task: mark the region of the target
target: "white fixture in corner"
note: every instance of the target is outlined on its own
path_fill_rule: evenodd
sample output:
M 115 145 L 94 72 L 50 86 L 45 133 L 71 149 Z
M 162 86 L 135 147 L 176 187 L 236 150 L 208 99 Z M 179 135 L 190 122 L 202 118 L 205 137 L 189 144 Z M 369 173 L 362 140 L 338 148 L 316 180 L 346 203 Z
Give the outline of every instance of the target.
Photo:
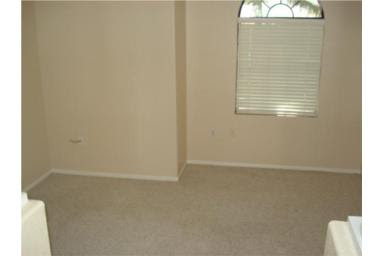
M 22 208 L 28 201 L 28 196 L 26 192 L 22 192 L 21 197 L 21 202 Z
M 348 216 L 347 221 L 332 220 L 328 224 L 326 239 L 324 251 L 324 256 L 362 256 L 361 247 L 361 226 L 361 217 Z
M 42 201 L 34 200 L 29 200 L 26 192 L 22 192 L 21 198 L 22 204 L 21 214 L 22 218 L 21 219 L 22 223 L 21 254 L 23 256 L 33 256 L 38 255 L 51 256 L 51 252 L 50 247 L 48 230 L 45 209 L 44 203 Z
M 361 254 L 362 250 L 362 217 L 360 216 L 349 216 L 347 219 L 347 221 L 351 230 L 352 236 L 354 240 L 356 248 Z

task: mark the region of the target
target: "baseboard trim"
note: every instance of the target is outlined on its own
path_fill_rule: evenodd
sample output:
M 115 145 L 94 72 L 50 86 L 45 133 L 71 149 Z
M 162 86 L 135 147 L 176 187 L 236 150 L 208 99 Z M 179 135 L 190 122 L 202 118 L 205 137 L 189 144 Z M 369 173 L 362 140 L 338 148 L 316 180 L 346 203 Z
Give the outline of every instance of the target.
M 336 168 L 322 167 L 304 166 L 282 165 L 262 164 L 258 164 L 239 162 L 228 162 L 216 161 L 194 160 L 187 160 L 187 164 L 204 165 L 216 166 L 235 167 L 259 168 L 269 169 L 282 170 L 289 170 L 308 171 L 329 172 L 333 173 L 354 174 L 361 174 L 361 170 L 357 169 L 348 169 Z
M 39 184 L 49 176 L 52 172 L 52 170 L 50 170 L 48 171 L 39 177 L 34 181 L 23 189 L 22 191 L 27 192 L 31 190 L 33 188 Z
M 182 176 L 187 165 L 187 162 L 185 162 L 182 167 L 178 173 L 178 180 L 180 180 L 181 176 Z
M 326 172 L 336 173 L 351 174 L 362 174 L 361 170 L 357 169 L 348 169 L 336 168 L 322 167 L 304 166 L 282 165 L 258 164 L 239 162 L 206 161 L 204 160 L 187 160 L 179 172 L 177 176 L 156 176 L 148 175 L 132 174 L 104 172 L 88 171 L 73 170 L 57 169 L 52 169 L 42 175 L 22 190 L 23 191 L 27 192 L 39 184 L 49 176 L 53 173 L 70 175 L 89 176 L 103 177 L 118 178 L 122 178 L 140 180 L 164 181 L 177 182 L 183 174 L 185 169 L 188 164 L 197 165 L 221 166 L 230 167 L 236 167 L 259 168 L 281 170 L 313 171 Z
M 51 171 L 52 173 L 68 175 L 90 176 L 101 177 L 118 178 L 122 178 L 140 180 L 164 181 L 178 182 L 178 177 L 176 176 L 156 176 L 146 175 L 134 174 L 130 174 L 111 172 L 88 171 L 76 170 L 56 169 L 52 169 Z

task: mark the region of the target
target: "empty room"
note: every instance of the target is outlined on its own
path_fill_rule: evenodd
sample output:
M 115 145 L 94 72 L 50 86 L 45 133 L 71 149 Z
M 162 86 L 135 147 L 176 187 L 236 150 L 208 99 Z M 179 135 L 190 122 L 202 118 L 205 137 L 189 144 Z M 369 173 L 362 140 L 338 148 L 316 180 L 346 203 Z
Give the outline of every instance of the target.
M 21 20 L 21 180 L 22 200 L 21 229 L 21 256 L 170 255 L 345 256 L 362 255 L 362 1 L 276 0 L 196 1 L 192 0 L 156 1 L 45 1 L 23 0 L 20 4 Z

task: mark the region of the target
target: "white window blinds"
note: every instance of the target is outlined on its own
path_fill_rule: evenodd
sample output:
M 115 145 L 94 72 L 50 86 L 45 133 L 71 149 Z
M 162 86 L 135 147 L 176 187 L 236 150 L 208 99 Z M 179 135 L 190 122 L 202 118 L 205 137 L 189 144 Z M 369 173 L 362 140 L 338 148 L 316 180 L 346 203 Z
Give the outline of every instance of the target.
M 323 19 L 264 19 L 260 18 L 250 19 L 239 18 L 237 87 L 236 92 L 236 113 L 242 113 L 280 115 L 285 116 L 316 116 L 318 108 L 318 93 L 323 35 Z

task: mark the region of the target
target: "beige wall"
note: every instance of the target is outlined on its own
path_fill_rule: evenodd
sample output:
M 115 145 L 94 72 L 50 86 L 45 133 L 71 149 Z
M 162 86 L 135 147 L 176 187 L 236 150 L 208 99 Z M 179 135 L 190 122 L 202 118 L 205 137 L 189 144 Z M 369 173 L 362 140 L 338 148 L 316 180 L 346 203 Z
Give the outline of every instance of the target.
M 318 118 L 292 118 L 250 115 L 235 115 L 236 56 L 237 16 L 241 1 L 225 2 L 187 2 L 187 57 L 188 160 L 238 162 L 256 164 L 289 165 L 353 169 L 361 169 L 361 2 L 335 2 L 323 1 L 325 14 L 325 34 L 320 91 L 320 114 Z M 215 136 L 211 135 L 211 129 L 215 129 Z
M 187 144 L 186 137 L 187 139 L 186 122 L 187 117 L 186 108 L 186 36 L 185 25 L 186 27 L 185 18 L 185 0 L 180 0 L 175 3 L 175 37 L 176 67 L 176 73 L 177 113 L 177 122 L 178 144 L 178 167 L 179 173 L 186 163 L 187 157 Z
M 178 159 L 176 134 L 178 130 L 176 105 L 175 30 L 174 3 L 170 2 L 60 3 L 41 3 L 36 3 L 36 25 L 41 72 L 48 131 L 52 168 L 163 176 L 176 176 Z M 84 144 L 72 144 L 68 140 L 83 136 Z M 30 3 L 24 3 L 26 9 L 32 8 Z
M 236 47 L 236 19 L 240 1 L 192 1 L 184 2 L 91 2 L 24 3 L 23 20 L 23 187 L 51 168 L 162 176 L 176 176 L 186 160 L 197 160 L 282 165 L 294 165 L 354 169 L 361 169 L 361 2 L 324 2 L 326 17 L 322 75 L 320 89 L 320 116 L 316 118 L 290 118 L 267 116 L 235 115 Z M 69 139 L 83 136 L 84 144 L 71 144 Z M 45 129 L 45 121 L 47 126 L 48 140 Z
M 50 167 L 49 158 L 48 142 L 46 128 L 46 122 L 44 112 L 43 99 L 37 46 L 35 26 L 35 15 L 32 8 L 28 11 L 22 11 L 22 24 L 23 28 L 22 43 L 22 128 L 22 188 L 24 189 L 35 180 L 49 171 Z

